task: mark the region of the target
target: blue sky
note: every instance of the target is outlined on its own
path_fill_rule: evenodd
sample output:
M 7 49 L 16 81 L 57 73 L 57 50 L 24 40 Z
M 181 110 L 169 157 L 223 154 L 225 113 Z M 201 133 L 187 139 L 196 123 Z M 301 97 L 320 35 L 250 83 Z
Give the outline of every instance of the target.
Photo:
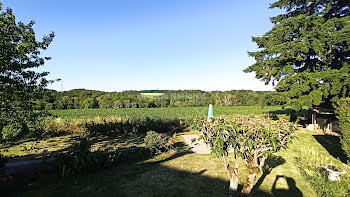
M 102 0 L 96 1 L 84 0 L 62 0 L 58 1 L 38 0 L 2 0 L 3 6 L 12 8 L 18 20 L 27 23 L 32 19 L 36 21 L 35 29 L 38 39 L 54 30 L 56 36 L 49 49 L 42 54 L 53 57 L 42 69 L 51 72 L 50 78 L 61 78 L 62 82 L 57 82 L 48 87 L 59 91 L 80 88 L 109 91 L 163 89 L 186 89 L 219 90 L 244 89 L 259 90 L 273 90 L 271 85 L 265 86 L 263 82 L 254 78 L 254 74 L 246 74 L 242 70 L 254 63 L 254 58 L 248 57 L 247 52 L 257 50 L 256 44 L 251 41 L 251 36 L 260 36 L 272 28 L 269 18 L 278 14 L 280 10 L 267 9 L 272 0 L 175 0 Z

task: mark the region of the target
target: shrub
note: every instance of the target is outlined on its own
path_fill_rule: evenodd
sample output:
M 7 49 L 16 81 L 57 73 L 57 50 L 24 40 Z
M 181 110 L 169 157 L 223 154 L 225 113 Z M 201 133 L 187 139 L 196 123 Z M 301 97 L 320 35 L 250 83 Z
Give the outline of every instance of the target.
M 93 120 L 92 122 L 88 122 L 83 125 L 82 128 L 82 134 L 90 136 L 94 136 L 101 132 L 103 129 L 103 124 L 96 124 Z
M 87 137 L 81 136 L 77 141 L 73 143 L 71 150 L 65 153 L 62 153 L 57 156 L 57 160 L 58 166 L 61 171 L 61 176 L 64 177 L 70 174 L 74 174 L 82 172 L 93 166 L 97 163 L 91 156 L 90 151 L 91 143 L 88 139 Z
M 342 175 L 340 181 L 329 181 L 327 172 L 324 168 L 325 164 L 326 165 L 335 163 L 340 171 L 344 170 L 347 172 L 349 171 L 349 167 L 339 161 L 335 160 L 331 160 L 330 158 L 320 156 L 315 150 L 311 149 L 307 149 L 302 151 L 298 157 L 296 157 L 296 164 L 300 171 L 302 175 L 315 189 L 319 196 L 326 197 L 345 197 L 350 196 L 350 179 L 349 174 Z
M 29 132 L 36 137 L 50 137 L 57 136 L 59 133 L 59 126 L 56 121 L 56 118 L 54 117 L 42 117 L 29 123 L 28 126 Z
M 339 120 L 339 124 L 341 131 L 341 141 L 343 149 L 350 158 L 350 98 L 345 98 L 340 100 L 339 99 L 338 107 L 337 111 Z
M 109 118 L 96 118 L 93 120 L 86 121 L 82 126 L 82 131 L 87 134 L 91 136 L 95 136 L 98 134 L 103 134 L 107 135 L 113 133 L 135 134 L 138 133 L 145 133 L 148 131 L 153 131 L 160 132 L 165 130 L 168 131 L 174 131 L 179 128 L 185 124 L 182 120 L 174 119 L 161 119 L 139 118 L 121 118 L 111 117 Z
M 2 128 L 2 138 L 5 140 L 12 140 L 18 137 L 21 133 L 23 129 L 23 125 L 19 123 L 15 122 L 10 124 L 9 124 Z
M 58 166 L 61 172 L 61 178 L 72 174 L 76 174 L 89 171 L 90 170 L 96 169 L 99 167 L 109 167 L 115 165 L 119 160 L 120 153 L 114 151 L 110 152 L 97 152 L 91 153 L 90 150 L 92 143 L 87 136 L 82 135 L 78 139 L 72 146 L 71 150 L 65 153 L 61 153 L 57 156 L 57 160 Z
M 203 139 L 206 144 L 210 146 L 211 150 L 211 153 L 222 159 L 224 166 L 227 170 L 230 178 L 230 192 L 234 195 L 238 194 L 239 172 L 239 163 L 237 159 L 238 157 L 242 158 L 249 172 L 247 180 L 244 185 L 242 192 L 245 195 L 249 195 L 254 185 L 254 182 L 257 175 L 262 169 L 267 158 L 273 153 L 278 151 L 283 148 L 287 148 L 287 145 L 291 139 L 292 135 L 295 130 L 295 126 L 287 121 L 280 120 L 278 121 L 272 120 L 267 117 L 236 116 L 234 117 L 226 117 L 214 118 L 210 121 L 203 120 L 194 123 L 194 128 L 202 133 L 198 140 Z M 229 151 L 233 149 L 233 165 L 230 166 Z
M 43 120 L 43 131 L 42 135 L 44 136 L 48 136 L 49 137 L 58 135 L 59 130 L 59 126 L 56 121 L 56 118 L 52 117 L 48 117 Z
M 144 140 L 145 144 L 146 144 L 146 148 L 150 150 L 151 154 L 160 154 L 161 152 L 168 151 L 173 148 L 174 143 L 175 143 L 174 139 L 173 139 L 168 136 L 164 134 L 159 134 L 154 131 L 148 131 L 146 136 Z

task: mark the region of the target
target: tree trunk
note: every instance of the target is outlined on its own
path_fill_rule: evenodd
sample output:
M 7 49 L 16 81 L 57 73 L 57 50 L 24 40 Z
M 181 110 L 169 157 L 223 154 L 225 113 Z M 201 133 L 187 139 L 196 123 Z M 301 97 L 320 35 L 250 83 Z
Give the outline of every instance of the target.
M 242 193 L 245 195 L 249 195 L 254 185 L 254 183 L 257 173 L 253 172 L 255 173 L 249 173 L 247 180 L 244 185 Z
M 227 169 L 229 173 L 230 180 L 230 184 L 229 189 L 230 195 L 231 197 L 235 197 L 238 196 L 238 189 L 239 181 L 238 172 L 238 168 L 234 168 L 230 166 L 228 166 Z

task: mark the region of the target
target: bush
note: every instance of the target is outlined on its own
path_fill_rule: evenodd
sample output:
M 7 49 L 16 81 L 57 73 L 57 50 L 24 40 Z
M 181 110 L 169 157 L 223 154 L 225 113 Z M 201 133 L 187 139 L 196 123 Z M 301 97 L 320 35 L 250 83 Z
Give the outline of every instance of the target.
M 319 196 L 326 197 L 345 197 L 350 196 L 350 184 L 349 167 L 339 161 L 331 159 L 327 157 L 323 157 L 318 154 L 315 150 L 311 149 L 307 149 L 302 151 L 300 155 L 296 159 L 296 163 L 302 175 L 315 189 Z M 345 170 L 348 174 L 341 176 L 341 181 L 330 181 L 328 178 L 328 174 L 324 167 L 324 166 L 329 164 L 333 164 L 334 162 L 338 166 L 340 171 Z
M 15 122 L 10 124 L 9 124 L 2 128 L 2 138 L 5 140 L 13 140 L 19 136 L 22 132 L 23 128 L 23 125 L 19 123 Z
M 164 134 L 159 134 L 154 131 L 148 131 L 146 136 L 144 140 L 145 144 L 146 144 L 146 148 L 150 150 L 151 154 L 159 154 L 162 152 L 168 151 L 173 148 L 174 143 L 175 143 L 174 139 L 173 139 L 168 136 Z
M 112 117 L 103 119 L 99 118 L 85 122 L 82 126 L 82 131 L 87 134 L 91 136 L 95 136 L 99 134 L 103 134 L 106 135 L 114 133 L 134 134 L 139 133 L 145 133 L 148 131 L 154 131 L 158 132 L 165 131 L 173 131 L 185 125 L 184 121 L 176 119 L 166 119 L 134 118 L 119 118 Z
M 68 175 L 73 174 L 79 173 L 88 169 L 95 165 L 96 161 L 91 156 L 90 152 L 91 142 L 85 137 L 79 137 L 79 138 L 72 146 L 71 150 L 65 153 L 62 153 L 57 156 L 57 160 L 58 166 L 61 172 L 61 176 L 64 177 Z
M 41 117 L 36 120 L 32 121 L 28 123 L 28 129 L 30 134 L 37 138 L 44 137 L 53 137 L 59 135 L 59 126 L 56 121 L 56 118 L 54 117 Z
M 71 150 L 65 153 L 61 153 L 57 156 L 57 160 L 58 166 L 61 172 L 61 178 L 73 174 L 77 174 L 102 167 L 109 167 L 115 165 L 119 160 L 120 153 L 114 151 L 110 152 L 95 152 L 91 153 L 90 150 L 92 143 L 87 136 L 80 136 L 76 142 L 72 146 Z
M 341 141 L 343 150 L 345 151 L 349 158 L 350 156 L 350 98 L 346 98 L 339 100 L 338 107 L 337 111 L 339 120 L 339 124 L 341 132 Z

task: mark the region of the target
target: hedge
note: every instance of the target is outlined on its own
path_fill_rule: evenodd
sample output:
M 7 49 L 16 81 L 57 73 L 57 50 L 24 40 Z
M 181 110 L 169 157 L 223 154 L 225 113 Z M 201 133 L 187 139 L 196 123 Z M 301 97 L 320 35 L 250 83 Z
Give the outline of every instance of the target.
M 345 151 L 349 158 L 350 158 L 350 98 L 344 98 L 339 100 L 337 114 L 338 112 L 339 124 L 342 135 L 341 136 L 341 141 L 343 150 Z

